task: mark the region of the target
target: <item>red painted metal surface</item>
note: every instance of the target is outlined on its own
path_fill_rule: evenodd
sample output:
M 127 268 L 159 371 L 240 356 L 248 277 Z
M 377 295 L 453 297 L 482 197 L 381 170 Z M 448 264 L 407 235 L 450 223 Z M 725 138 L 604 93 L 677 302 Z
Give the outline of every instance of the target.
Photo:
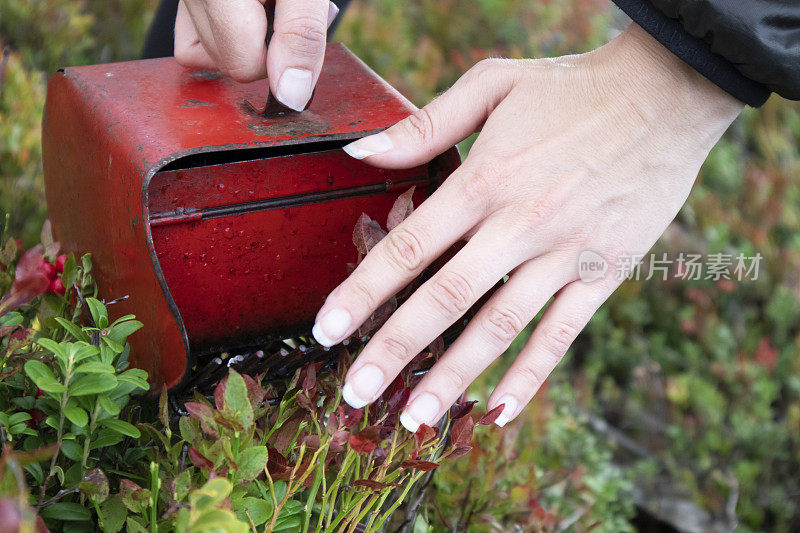
M 266 80 L 240 85 L 213 72 L 197 72 L 181 67 L 172 58 L 63 69 L 50 79 L 44 122 L 43 145 L 47 198 L 55 234 L 68 251 L 94 253 L 98 281 L 107 300 L 130 294 L 129 300 L 115 305 L 114 313 L 135 313 L 146 327 L 131 338 L 133 364 L 149 371 L 154 382 L 174 386 L 186 376 L 188 358 L 201 353 L 244 346 L 307 329 L 327 293 L 346 276 L 346 263 L 356 257 L 350 238 L 356 219 L 362 211 L 381 221 L 397 194 L 416 183 L 418 202 L 459 164 L 455 149 L 416 169 L 383 171 L 348 158 L 339 148 L 353 139 L 384 129 L 408 115 L 415 108 L 339 44 L 330 44 L 313 101 L 305 111 L 261 115 L 268 89 Z

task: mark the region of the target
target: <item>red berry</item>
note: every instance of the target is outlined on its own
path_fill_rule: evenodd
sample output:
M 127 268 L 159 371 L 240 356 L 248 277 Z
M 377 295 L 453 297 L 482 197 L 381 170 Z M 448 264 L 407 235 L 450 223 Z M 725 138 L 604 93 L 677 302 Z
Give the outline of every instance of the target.
M 36 391 L 35 398 L 38 398 L 44 395 L 44 391 L 42 391 L 38 386 Z
M 52 280 L 49 287 L 49 290 L 54 293 L 60 295 L 64 295 L 66 291 L 61 278 L 57 278 Z
M 57 257 L 55 264 L 56 271 L 59 273 L 63 273 L 63 268 L 65 263 L 67 259 L 67 255 L 66 254 L 62 254 Z
M 43 262 L 39 265 L 39 269 L 50 281 L 56 278 L 58 273 L 56 267 L 52 264 L 46 261 L 41 261 Z

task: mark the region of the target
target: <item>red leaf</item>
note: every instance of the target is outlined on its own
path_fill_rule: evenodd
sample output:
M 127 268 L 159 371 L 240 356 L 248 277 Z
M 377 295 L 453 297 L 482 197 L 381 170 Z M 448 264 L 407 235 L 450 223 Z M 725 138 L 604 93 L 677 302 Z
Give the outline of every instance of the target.
M 431 471 L 436 469 L 440 465 L 437 463 L 420 460 L 409 459 L 402 462 L 400 466 L 403 468 L 411 468 L 424 471 Z
M 473 400 L 453 405 L 450 409 L 450 416 L 451 420 L 457 420 L 462 418 L 468 414 L 472 411 L 473 407 L 477 402 L 477 400 Z
M 472 446 L 459 446 L 452 450 L 446 457 L 449 459 L 455 459 L 463 456 L 468 454 L 472 450 Z
M 308 396 L 305 392 L 301 392 L 296 395 L 296 401 L 298 406 L 310 413 L 314 413 L 316 410 L 316 406 Z
M 501 404 L 496 407 L 482 416 L 475 425 L 492 425 L 502 412 L 506 404 Z
M 20 327 L 19 325 L 12 325 L 8 326 L 0 326 L 0 339 L 1 339 L 11 333 L 16 329 Z
M 388 402 L 398 391 L 402 390 L 406 385 L 401 373 L 396 376 L 396 377 L 384 391 L 382 395 L 383 400 Z
M 228 375 L 227 373 L 219 382 L 214 392 L 214 402 L 217 409 L 222 410 L 224 407 L 224 399 Z
M 242 375 L 246 385 L 249 399 L 251 404 L 254 409 L 260 406 L 267 396 L 267 391 L 253 378 L 247 375 Z
M 452 443 L 457 446 L 467 446 L 472 438 L 474 426 L 474 422 L 471 416 L 467 416 L 458 420 L 453 424 L 450 435 Z
M 50 280 L 43 266 L 45 262 L 42 252 L 42 246 L 38 245 L 23 254 L 15 269 L 15 278 L 11 288 L 0 301 L 0 315 L 18 308 L 46 292 L 50 284 Z
M 305 375 L 302 385 L 302 390 L 311 395 L 311 391 L 315 388 L 316 384 L 316 364 L 309 364 L 304 367 Z
M 444 338 L 440 335 L 429 345 L 429 350 L 437 359 L 443 355 L 445 350 Z
M 367 479 L 362 479 L 354 482 L 352 486 L 359 487 L 366 487 L 378 491 L 386 489 L 390 487 L 400 487 L 401 485 L 397 483 L 384 483 Z
M 207 405 L 195 402 L 187 402 L 184 406 L 190 416 L 199 420 L 202 428 L 203 432 L 215 438 L 217 434 L 216 422 L 214 420 L 215 410 Z
M 349 441 L 351 448 L 358 452 L 369 453 L 376 449 L 380 441 L 379 438 L 379 428 L 375 427 L 368 427 L 358 433 L 351 435 Z
M 204 470 L 213 471 L 214 466 L 212 462 L 201 453 L 193 447 L 190 447 L 188 453 L 190 458 L 195 466 Z
M 414 435 L 416 446 L 416 451 L 428 444 L 434 439 L 438 436 L 438 429 L 428 426 L 422 423 L 417 430 Z
M 344 444 L 348 442 L 350 434 L 347 430 L 342 429 L 337 431 L 331 436 L 330 445 L 331 450 L 336 452 L 344 450 Z
M 408 401 L 412 389 L 405 387 L 398 391 L 388 400 L 387 405 L 387 412 L 391 414 L 395 414 L 405 407 Z
M 274 447 L 268 446 L 268 454 L 267 469 L 272 477 L 279 477 L 289 472 L 290 468 L 287 459 L 279 452 Z
M 326 432 L 330 435 L 334 435 L 340 427 L 339 419 L 336 412 L 331 412 L 328 416 L 326 423 Z
M 388 319 L 397 308 L 397 302 L 396 298 L 392 297 L 376 309 L 373 313 L 358 329 L 356 333 L 360 337 L 366 336 L 370 335 L 381 327 Z
M 397 198 L 387 217 L 386 227 L 389 232 L 396 227 L 413 212 L 413 194 L 415 190 L 415 186 L 413 186 Z
M 348 414 L 346 416 L 344 420 L 343 426 L 349 429 L 351 429 L 359 425 L 361 421 L 363 414 L 363 408 L 353 410 Z
M 356 224 L 353 235 L 353 242 L 357 249 L 362 255 L 366 255 L 387 233 L 373 220 L 363 212 Z
M 766 368 L 768 372 L 772 373 L 776 369 L 779 353 L 778 349 L 772 346 L 768 337 L 762 337 L 759 341 L 755 354 L 755 362 Z

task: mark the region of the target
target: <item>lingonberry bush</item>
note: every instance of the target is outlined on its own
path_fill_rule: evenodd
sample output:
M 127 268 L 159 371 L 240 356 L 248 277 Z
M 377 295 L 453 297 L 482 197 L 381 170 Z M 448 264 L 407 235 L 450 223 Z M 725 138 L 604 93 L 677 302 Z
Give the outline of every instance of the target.
M 412 435 L 401 427 L 398 417 L 419 377 L 445 350 L 441 337 L 413 361 L 374 404 L 355 410 L 341 401 L 342 380 L 354 357 L 403 298 L 403 293 L 375 313 L 348 344 L 329 352 L 328 360 L 306 363 L 288 380 L 266 382 L 263 375 L 242 375 L 232 369 L 207 396 L 195 391 L 190 398 L 169 398 L 164 390 L 159 398 L 139 395 L 149 389 L 146 372 L 128 367 L 128 338 L 143 326 L 132 315 L 109 319 L 113 304 L 99 301 L 90 256 L 60 255 L 46 222 L 41 233 L 42 243 L 23 251 L 12 237 L 1 242 L 0 357 L 0 506 L 2 531 L 81 531 L 96 528 L 112 532 L 179 531 L 311 531 L 466 530 L 487 526 L 489 532 L 510 523 L 552 532 L 565 523 L 617 531 L 625 529 L 630 509 L 623 504 L 593 510 L 601 491 L 611 503 L 626 493 L 614 475 L 604 477 L 607 455 L 591 463 L 584 452 L 568 471 L 557 470 L 558 454 L 526 437 L 513 444 L 519 430 L 475 438 L 476 426 L 491 426 L 503 408 L 476 414 L 474 400 L 454 405 L 437 427 L 422 426 Z M 352 235 L 360 260 L 386 233 L 379 223 L 362 214 Z M 387 227 L 395 226 L 412 211 L 412 189 L 399 196 L 387 219 Z M 514 469 L 515 460 L 538 449 L 539 457 L 524 457 L 555 469 L 538 480 L 536 470 Z M 560 441 L 576 441 L 580 426 L 573 426 Z M 464 497 L 453 489 L 461 478 L 469 485 Z M 452 465 L 439 481 L 432 472 L 447 464 Z M 584 436 L 585 447 L 602 449 Z M 432 509 L 437 509 L 441 519 L 433 519 Z

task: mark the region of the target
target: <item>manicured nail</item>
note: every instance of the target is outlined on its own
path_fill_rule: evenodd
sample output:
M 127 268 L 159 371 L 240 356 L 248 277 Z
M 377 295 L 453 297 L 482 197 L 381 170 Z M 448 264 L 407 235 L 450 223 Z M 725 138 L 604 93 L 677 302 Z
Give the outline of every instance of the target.
M 500 427 L 504 427 L 514 416 L 518 407 L 518 402 L 512 396 L 504 396 L 497 405 L 505 404 L 503 410 L 495 421 L 495 424 Z
M 401 424 L 409 431 L 415 433 L 422 423 L 432 426 L 437 421 L 436 417 L 440 414 L 441 409 L 441 405 L 437 397 L 430 393 L 425 392 L 418 395 L 406 408 L 402 413 L 400 417 Z
M 312 327 L 312 334 L 319 344 L 329 347 L 341 341 L 349 328 L 351 323 L 351 315 L 344 309 L 337 308 L 331 310 L 324 314 L 318 322 Z
M 343 147 L 343 150 L 352 157 L 360 160 L 370 156 L 384 153 L 392 149 L 393 145 L 391 140 L 385 131 L 377 134 L 364 137 Z
M 374 365 L 370 364 L 365 364 L 350 377 L 344 387 L 342 393 L 344 401 L 354 408 L 359 408 L 363 407 L 372 401 L 384 383 L 384 376 L 382 371 Z
M 312 92 L 312 73 L 308 70 L 296 68 L 287 68 L 280 77 L 277 90 L 275 97 L 285 106 L 297 111 L 303 111 L 311 96 Z
M 329 7 L 327 23 L 327 27 L 331 27 L 330 26 L 338 14 L 339 12 L 339 8 L 333 2 L 329 2 Z

